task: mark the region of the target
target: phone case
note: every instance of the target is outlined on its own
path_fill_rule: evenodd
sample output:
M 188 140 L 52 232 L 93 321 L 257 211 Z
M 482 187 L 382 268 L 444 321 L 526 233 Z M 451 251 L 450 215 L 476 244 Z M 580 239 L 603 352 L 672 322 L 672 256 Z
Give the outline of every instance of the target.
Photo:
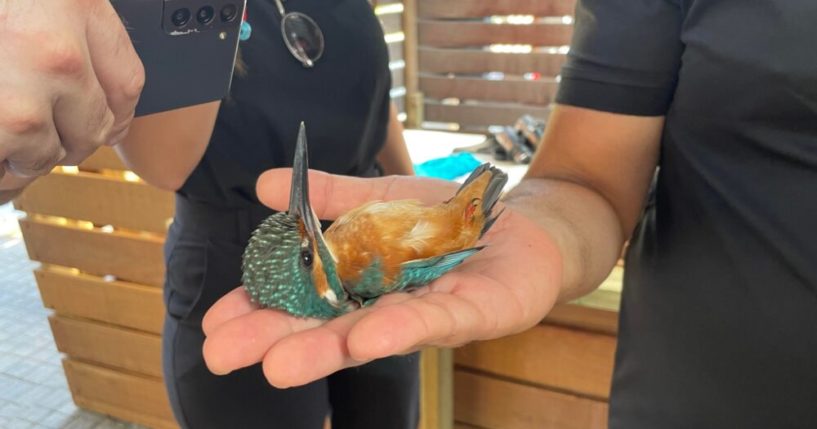
M 145 68 L 145 85 L 136 109 L 136 116 L 140 116 L 222 99 L 229 93 L 238 45 L 240 27 L 247 0 L 110 0 L 120 16 L 129 34 L 134 47 Z

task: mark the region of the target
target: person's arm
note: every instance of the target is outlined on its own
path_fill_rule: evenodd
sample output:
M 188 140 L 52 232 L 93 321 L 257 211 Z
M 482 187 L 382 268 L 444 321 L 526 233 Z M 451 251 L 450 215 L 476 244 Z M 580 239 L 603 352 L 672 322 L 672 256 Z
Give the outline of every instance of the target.
M 378 154 L 377 159 L 383 170 L 385 175 L 414 175 L 413 165 L 408 152 L 403 134 L 403 128 L 402 124 L 397 117 L 397 108 L 395 104 L 391 102 L 390 109 L 390 116 L 385 144 Z
M 120 144 L 115 147 L 126 166 L 148 183 L 163 189 L 174 191 L 180 188 L 204 154 L 214 126 L 220 102 L 212 102 L 204 104 L 146 116 L 134 120 L 127 138 Z
M 630 236 L 642 212 L 650 183 L 655 172 L 664 120 L 663 116 L 646 117 L 616 114 L 569 106 L 557 105 L 552 114 L 543 140 L 525 178 L 504 200 L 509 207 L 533 220 L 547 231 L 558 245 L 563 263 L 560 301 L 566 301 L 590 292 L 605 279 L 620 256 L 623 244 Z
M 0 203 L 8 200 L 36 177 L 46 174 L 57 164 L 76 165 L 101 145 L 119 143 L 126 133 L 144 82 L 144 71 L 119 18 L 107 0 L 72 1 L 0 0 L 0 39 L 3 47 L 0 51 L 0 100 L 0 177 Z

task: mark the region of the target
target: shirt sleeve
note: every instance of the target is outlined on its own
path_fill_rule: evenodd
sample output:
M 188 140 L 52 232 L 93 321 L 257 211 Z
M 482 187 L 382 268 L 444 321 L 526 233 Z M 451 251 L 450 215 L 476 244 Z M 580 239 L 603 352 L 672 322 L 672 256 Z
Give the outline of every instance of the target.
M 672 100 L 676 85 L 683 45 L 680 35 L 683 15 L 679 5 L 672 0 L 579 0 L 577 5 L 573 38 L 567 61 L 562 70 L 560 87 L 556 99 L 557 103 L 616 113 L 644 116 L 660 116 L 666 113 Z

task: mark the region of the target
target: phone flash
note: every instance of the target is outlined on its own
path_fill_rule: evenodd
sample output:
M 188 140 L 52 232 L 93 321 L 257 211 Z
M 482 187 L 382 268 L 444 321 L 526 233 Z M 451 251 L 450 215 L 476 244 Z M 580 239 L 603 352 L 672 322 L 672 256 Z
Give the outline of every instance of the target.
M 222 40 L 226 40 L 227 36 L 227 33 L 223 31 L 219 33 L 219 39 Z

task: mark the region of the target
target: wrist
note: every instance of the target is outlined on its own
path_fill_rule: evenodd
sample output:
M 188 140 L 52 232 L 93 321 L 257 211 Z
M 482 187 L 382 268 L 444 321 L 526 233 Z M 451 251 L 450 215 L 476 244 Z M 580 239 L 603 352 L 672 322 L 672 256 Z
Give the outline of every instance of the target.
M 550 238 L 561 261 L 562 275 L 560 285 L 559 302 L 569 301 L 592 291 L 606 278 L 618 259 L 623 241 L 618 231 L 618 220 L 613 211 L 606 201 L 593 191 L 574 183 L 555 179 L 529 178 L 524 180 L 502 200 L 505 204 L 537 225 L 544 234 Z

